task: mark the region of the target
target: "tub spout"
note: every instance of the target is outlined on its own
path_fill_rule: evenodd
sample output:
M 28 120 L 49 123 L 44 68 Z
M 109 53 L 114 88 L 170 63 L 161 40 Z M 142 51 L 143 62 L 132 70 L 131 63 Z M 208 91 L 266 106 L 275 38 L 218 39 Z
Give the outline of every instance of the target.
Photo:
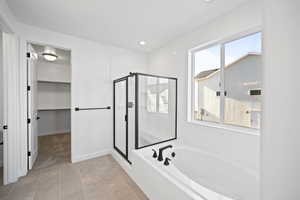
M 174 147 L 171 145 L 169 145 L 161 148 L 159 148 L 158 162 L 159 161 L 163 161 L 164 160 L 163 157 L 163 151 L 166 149 Z

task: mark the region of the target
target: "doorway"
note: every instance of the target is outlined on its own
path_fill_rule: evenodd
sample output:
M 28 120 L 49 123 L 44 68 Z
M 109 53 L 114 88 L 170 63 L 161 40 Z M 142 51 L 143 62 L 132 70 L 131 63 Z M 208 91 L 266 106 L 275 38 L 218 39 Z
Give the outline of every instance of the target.
M 45 45 L 29 43 L 27 47 L 28 52 L 27 57 L 27 111 L 28 124 L 27 128 L 28 134 L 28 169 L 44 169 L 58 164 L 71 162 L 71 51 L 54 47 L 50 45 Z

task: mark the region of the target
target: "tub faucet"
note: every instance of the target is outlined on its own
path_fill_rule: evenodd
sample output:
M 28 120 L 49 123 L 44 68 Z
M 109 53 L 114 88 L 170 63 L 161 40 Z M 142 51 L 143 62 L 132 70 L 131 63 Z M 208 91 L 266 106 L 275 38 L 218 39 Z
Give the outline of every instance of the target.
M 163 151 L 166 149 L 174 147 L 171 145 L 167 145 L 167 146 L 160 148 L 159 149 L 158 161 L 163 161 Z

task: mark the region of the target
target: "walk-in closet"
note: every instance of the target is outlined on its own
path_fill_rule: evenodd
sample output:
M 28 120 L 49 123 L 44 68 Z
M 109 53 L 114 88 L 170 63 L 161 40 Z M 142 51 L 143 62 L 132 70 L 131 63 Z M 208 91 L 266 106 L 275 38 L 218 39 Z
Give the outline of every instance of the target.
M 70 162 L 71 138 L 71 116 L 70 112 L 71 98 L 71 55 L 70 51 L 45 45 L 29 44 L 28 47 L 28 61 L 27 65 L 28 71 L 28 115 L 29 123 L 28 127 L 29 137 L 29 169 L 34 168 L 44 168 L 62 162 Z

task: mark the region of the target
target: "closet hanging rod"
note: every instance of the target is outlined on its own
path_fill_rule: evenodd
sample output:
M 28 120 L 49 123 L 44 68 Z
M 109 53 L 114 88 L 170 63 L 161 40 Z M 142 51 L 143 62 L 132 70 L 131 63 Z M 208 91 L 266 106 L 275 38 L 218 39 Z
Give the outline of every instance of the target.
M 107 107 L 92 108 L 83 108 L 75 107 L 75 111 L 88 110 L 98 110 L 109 109 L 107 110 L 111 109 L 111 106 L 107 106 Z

